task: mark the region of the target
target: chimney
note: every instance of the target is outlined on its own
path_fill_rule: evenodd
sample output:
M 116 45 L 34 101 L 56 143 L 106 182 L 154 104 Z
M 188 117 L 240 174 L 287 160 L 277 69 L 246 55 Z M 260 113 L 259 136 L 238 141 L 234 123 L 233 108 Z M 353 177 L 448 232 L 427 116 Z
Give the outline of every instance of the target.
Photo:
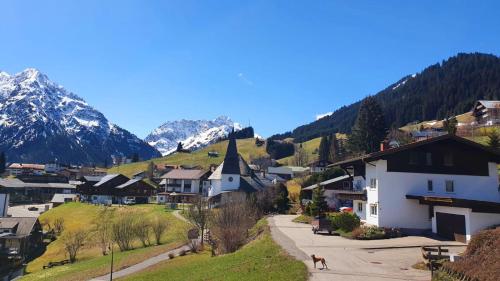
M 380 144 L 380 151 L 383 151 L 389 148 L 389 146 L 387 142 L 386 141 L 382 141 Z

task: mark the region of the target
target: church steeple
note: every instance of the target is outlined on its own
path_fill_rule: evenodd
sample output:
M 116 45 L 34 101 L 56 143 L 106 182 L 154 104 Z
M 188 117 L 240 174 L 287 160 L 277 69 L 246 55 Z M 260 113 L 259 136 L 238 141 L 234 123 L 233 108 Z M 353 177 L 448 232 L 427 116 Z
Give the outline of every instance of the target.
M 229 141 L 226 154 L 224 160 L 222 171 L 222 174 L 240 174 L 239 161 L 239 157 L 237 149 L 236 140 L 234 136 L 234 129 L 233 127 L 233 131 L 229 136 Z

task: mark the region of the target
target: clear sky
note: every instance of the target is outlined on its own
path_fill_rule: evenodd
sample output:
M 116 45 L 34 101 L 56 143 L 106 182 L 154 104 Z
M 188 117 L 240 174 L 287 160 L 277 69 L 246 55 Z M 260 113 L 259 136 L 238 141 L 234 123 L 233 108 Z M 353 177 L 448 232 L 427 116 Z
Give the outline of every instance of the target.
M 80 96 L 114 122 L 143 138 L 163 121 L 181 119 L 212 119 L 220 115 L 226 115 L 243 124 L 251 124 L 259 134 L 266 136 L 291 129 L 314 120 L 316 115 L 331 111 L 381 90 L 406 75 L 418 72 L 425 67 L 460 52 L 480 52 L 500 54 L 500 1 L 314 1 L 274 1 L 270 0 L 238 1 L 122 1 L 46 1 L 2 0 L 0 4 L 0 69 L 13 74 L 29 67 L 36 67 L 54 80 Z

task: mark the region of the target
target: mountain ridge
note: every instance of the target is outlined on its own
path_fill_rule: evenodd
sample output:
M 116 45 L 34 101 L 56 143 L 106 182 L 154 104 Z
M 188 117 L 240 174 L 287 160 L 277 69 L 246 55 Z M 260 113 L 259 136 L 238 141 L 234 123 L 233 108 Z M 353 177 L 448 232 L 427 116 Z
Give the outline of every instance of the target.
M 61 163 L 88 164 L 98 164 L 111 163 L 111 155 L 130 156 L 136 152 L 143 160 L 159 156 L 159 152 L 128 131 L 112 123 L 101 113 L 88 104 L 80 97 L 49 79 L 47 75 L 34 68 L 28 68 L 24 71 L 11 75 L 5 72 L 0 72 L 0 151 L 5 151 L 9 162 L 29 162 L 44 163 L 57 161 Z

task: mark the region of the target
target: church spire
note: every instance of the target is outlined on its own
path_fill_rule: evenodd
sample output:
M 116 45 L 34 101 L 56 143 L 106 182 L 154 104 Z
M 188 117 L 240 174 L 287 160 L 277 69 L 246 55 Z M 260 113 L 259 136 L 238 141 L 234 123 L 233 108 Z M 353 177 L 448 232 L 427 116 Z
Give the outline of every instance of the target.
M 229 136 L 229 141 L 226 153 L 224 160 L 222 172 L 224 174 L 240 174 L 239 163 L 239 157 L 237 149 L 236 140 L 234 134 L 234 129 L 233 127 L 233 131 Z

